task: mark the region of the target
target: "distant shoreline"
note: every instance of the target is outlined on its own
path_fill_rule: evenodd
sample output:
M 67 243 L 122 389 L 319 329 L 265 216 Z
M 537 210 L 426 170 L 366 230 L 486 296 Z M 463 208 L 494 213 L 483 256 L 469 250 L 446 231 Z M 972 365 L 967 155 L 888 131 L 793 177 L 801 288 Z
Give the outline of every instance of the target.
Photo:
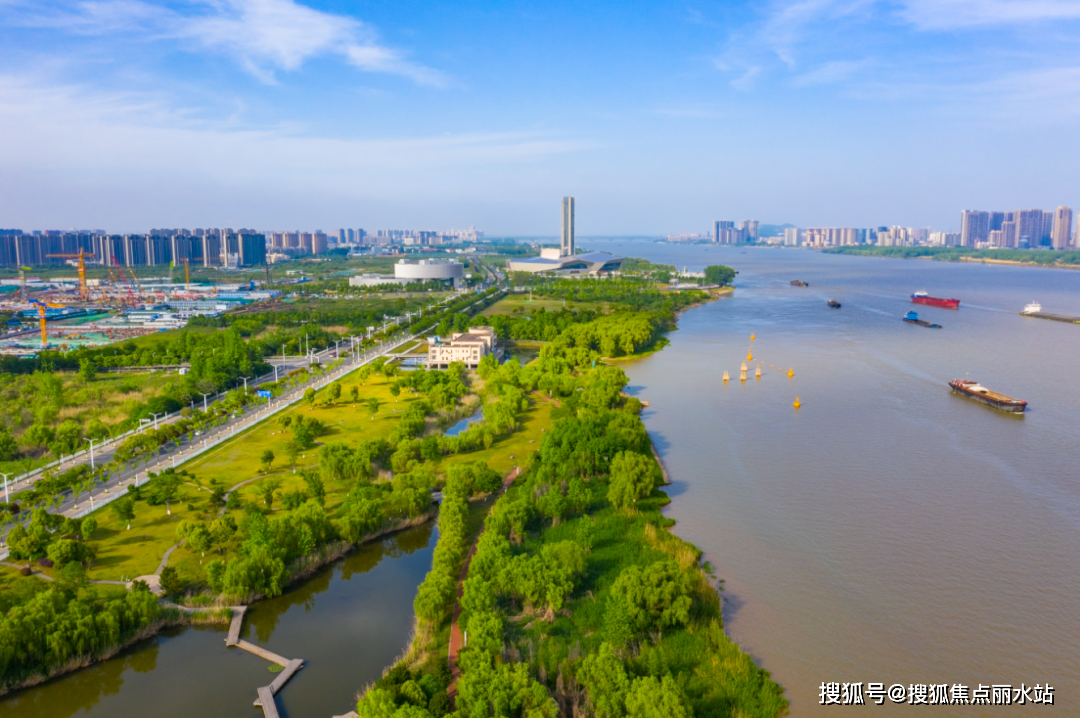
M 1080 269 L 1080 250 L 1025 250 L 1003 249 L 974 249 L 955 247 L 897 247 L 854 246 L 822 249 L 823 253 L 903 259 L 913 259 L 1005 265 L 1075 270 Z M 1037 258 L 1050 261 L 1032 261 Z

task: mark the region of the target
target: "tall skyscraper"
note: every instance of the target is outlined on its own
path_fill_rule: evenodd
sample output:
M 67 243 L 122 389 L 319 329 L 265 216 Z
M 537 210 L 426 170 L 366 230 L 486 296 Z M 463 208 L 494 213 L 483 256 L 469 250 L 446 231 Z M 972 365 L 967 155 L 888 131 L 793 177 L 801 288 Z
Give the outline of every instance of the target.
M 1065 249 L 1069 246 L 1073 216 L 1073 212 L 1070 207 L 1063 206 L 1059 206 L 1054 213 L 1053 225 L 1051 233 L 1051 246 L 1055 249 L 1060 250 Z
M 575 254 L 574 215 L 574 207 L 575 201 L 574 197 L 567 196 L 562 199 L 562 216 L 561 245 L 560 250 L 561 256 L 570 256 Z
M 1043 211 L 1039 209 L 1031 209 L 1027 210 L 1019 210 L 1013 213 L 1016 220 L 1016 241 L 1008 246 L 1017 248 L 1026 239 L 1027 247 L 1032 248 L 1040 246 L 1043 238 L 1044 223 L 1043 218 Z
M 961 221 L 960 246 L 972 247 L 978 242 L 985 242 L 988 238 L 990 228 L 991 213 L 981 211 L 963 210 Z

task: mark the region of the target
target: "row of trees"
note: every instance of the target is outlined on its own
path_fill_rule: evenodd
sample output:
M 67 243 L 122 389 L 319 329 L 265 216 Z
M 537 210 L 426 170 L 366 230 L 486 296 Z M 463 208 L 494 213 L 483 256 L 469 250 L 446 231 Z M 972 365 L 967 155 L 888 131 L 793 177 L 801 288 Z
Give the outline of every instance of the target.
M 150 593 L 145 584 L 141 584 L 121 597 L 106 601 L 72 586 L 49 587 L 36 593 L 25 602 L 11 608 L 0 616 L 0 687 L 11 688 L 33 676 L 49 674 L 76 659 L 101 654 L 155 623 L 162 614 L 156 596 Z

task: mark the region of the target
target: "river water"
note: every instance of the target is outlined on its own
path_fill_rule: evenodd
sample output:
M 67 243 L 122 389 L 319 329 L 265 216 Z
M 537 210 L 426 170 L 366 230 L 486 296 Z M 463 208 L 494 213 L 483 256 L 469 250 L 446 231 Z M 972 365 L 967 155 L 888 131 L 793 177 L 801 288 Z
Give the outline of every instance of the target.
M 255 603 L 247 612 L 241 637 L 285 657 L 305 659 L 305 667 L 284 687 L 277 700 L 280 713 L 287 718 L 329 718 L 355 709 L 357 692 L 381 674 L 407 647 L 413 623 L 413 600 L 426 572 L 430 569 L 437 532 L 430 523 L 359 548 L 277 598 Z M 265 660 L 240 649 L 225 647 L 226 627 L 191 627 L 166 631 L 123 652 L 109 660 L 42 685 L 0 699 L 0 716 L 24 718 L 136 718 L 190 718 L 194 716 L 262 716 L 261 709 L 253 707 L 257 687 L 268 685 L 275 677 Z M 486 504 L 474 506 L 474 524 Z
M 1046 311 L 1080 315 L 1080 271 L 828 255 L 804 250 L 749 249 L 590 241 L 590 247 L 696 269 L 717 262 L 739 269 L 735 294 L 685 313 L 666 350 L 626 366 L 632 391 L 652 404 L 642 415 L 672 477 L 670 515 L 678 521 L 674 531 L 701 547 L 725 584 L 727 630 L 786 690 L 793 716 L 822 716 L 845 712 L 906 716 L 914 706 L 889 703 L 843 708 L 818 705 L 821 682 L 908 684 L 1051 684 L 1056 690 L 1055 706 L 1001 707 L 938 705 L 927 710 L 935 716 L 969 716 L 1011 711 L 1080 715 L 1080 382 L 1080 326 L 1018 316 L 1025 303 L 1038 299 Z M 1024 417 L 1007 415 L 950 393 L 946 382 L 965 375 L 1031 405 Z M 907 296 L 919 290 L 963 300 L 959 311 L 912 306 Z M 912 309 L 945 328 L 934 331 L 900 321 Z M 755 334 L 749 380 L 741 384 L 738 370 L 750 347 Z M 843 302 L 839 311 L 825 306 L 829 297 Z M 809 288 L 792 288 L 791 279 L 808 280 Z

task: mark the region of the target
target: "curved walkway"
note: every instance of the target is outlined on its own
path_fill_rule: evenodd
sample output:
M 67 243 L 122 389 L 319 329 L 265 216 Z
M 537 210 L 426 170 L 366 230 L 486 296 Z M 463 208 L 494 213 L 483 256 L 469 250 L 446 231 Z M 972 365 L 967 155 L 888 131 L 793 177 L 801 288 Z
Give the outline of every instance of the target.
M 448 688 L 448 694 L 453 708 L 456 697 L 456 685 L 461 673 L 457 665 L 457 661 L 460 650 L 465 646 L 464 638 L 459 621 L 461 610 L 460 601 L 463 595 L 463 584 L 467 577 L 471 561 L 476 552 L 479 539 L 483 535 L 484 527 L 482 527 L 466 558 L 460 574 L 452 616 L 452 622 L 449 643 L 448 660 L 452 678 Z M 516 467 L 507 477 L 496 496 L 496 500 L 502 496 L 520 473 L 520 467 Z

